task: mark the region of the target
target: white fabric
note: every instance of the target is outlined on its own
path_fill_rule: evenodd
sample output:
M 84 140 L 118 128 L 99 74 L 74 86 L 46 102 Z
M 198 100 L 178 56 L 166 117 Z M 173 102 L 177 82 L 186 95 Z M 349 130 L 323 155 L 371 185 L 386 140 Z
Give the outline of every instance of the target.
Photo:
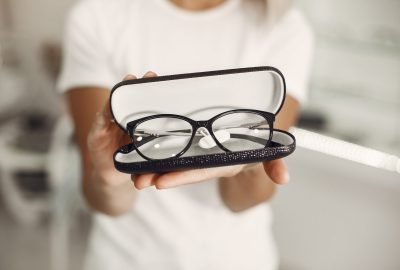
M 256 6 L 257 1 L 229 0 L 216 8 L 201 12 L 191 12 L 180 9 L 166 0 L 83 0 L 72 10 L 67 25 L 63 68 L 58 87 L 62 91 L 81 86 L 97 86 L 110 88 L 127 74 L 141 76 L 150 69 L 161 75 L 260 65 L 271 65 L 280 69 L 286 77 L 288 93 L 302 102 L 306 96 L 306 85 L 312 48 L 312 35 L 301 14 L 295 10 L 291 10 L 272 28 L 267 27 L 260 18 L 262 9 Z M 128 214 L 115 219 L 97 213 L 91 235 L 85 269 L 139 269 L 277 269 L 277 256 L 270 230 L 271 214 L 268 206 L 263 204 L 239 214 L 232 213 L 223 205 L 218 194 L 217 181 L 208 182 L 160 191 L 151 188 L 140 192 L 138 199 Z

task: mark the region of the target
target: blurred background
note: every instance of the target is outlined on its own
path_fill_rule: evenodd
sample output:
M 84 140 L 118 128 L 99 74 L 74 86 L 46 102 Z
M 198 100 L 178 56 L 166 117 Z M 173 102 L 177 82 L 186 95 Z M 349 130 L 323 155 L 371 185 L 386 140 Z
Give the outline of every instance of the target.
M 400 163 L 398 159 L 400 155 L 400 1 L 344 0 L 295 0 L 295 4 L 303 11 L 313 27 L 316 37 L 316 48 L 308 103 L 304 106 L 298 126 L 293 132 L 297 134 L 299 149 L 288 159 L 293 183 L 282 188 L 274 200 L 275 230 L 282 261 L 281 270 L 302 269 L 400 269 Z M 82 263 L 88 233 L 90 229 L 90 215 L 79 192 L 79 157 L 71 136 L 73 131 L 60 96 L 54 90 L 60 63 L 63 24 L 68 10 L 76 0 L 38 0 L 34 1 L 12 0 L 0 0 L 0 265 L 0 269 L 79 269 Z

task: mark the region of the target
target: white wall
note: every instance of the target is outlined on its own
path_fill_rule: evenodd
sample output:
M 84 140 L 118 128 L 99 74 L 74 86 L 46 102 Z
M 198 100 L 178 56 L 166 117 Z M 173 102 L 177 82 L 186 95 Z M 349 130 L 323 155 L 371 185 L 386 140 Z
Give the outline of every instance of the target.
M 400 270 L 400 174 L 380 170 L 300 148 L 293 154 L 288 159 L 292 180 L 287 186 L 281 187 L 273 203 L 275 218 L 275 231 L 283 262 L 282 269 L 311 270 L 352 270 L 356 269 L 371 270 L 381 269 L 390 270 Z
M 377 1 L 373 0 L 327 0 L 323 1 L 311 0 L 296 0 L 297 4 L 301 7 L 311 23 L 316 33 L 316 44 L 315 63 L 310 85 L 311 93 L 308 106 L 314 110 L 324 112 L 329 120 L 327 133 L 333 136 L 338 136 L 367 146 L 394 153 L 400 153 L 400 42 L 400 1 L 392 0 Z
M 9 2 L 12 23 L 11 28 L 6 32 L 0 33 L 0 41 L 9 45 L 9 47 L 13 48 L 19 61 L 19 70 L 22 77 L 24 77 L 27 83 L 26 88 L 26 93 L 31 93 L 30 102 L 38 102 L 37 106 L 49 109 L 53 106 L 60 106 L 57 102 L 58 98 L 54 92 L 54 87 L 53 83 L 45 73 L 43 67 L 41 46 L 45 43 L 61 43 L 64 21 L 69 7 L 73 4 L 74 0 L 37 0 L 33 1 L 19 0 L 8 0 Z M 57 107 L 52 109 L 57 112 Z

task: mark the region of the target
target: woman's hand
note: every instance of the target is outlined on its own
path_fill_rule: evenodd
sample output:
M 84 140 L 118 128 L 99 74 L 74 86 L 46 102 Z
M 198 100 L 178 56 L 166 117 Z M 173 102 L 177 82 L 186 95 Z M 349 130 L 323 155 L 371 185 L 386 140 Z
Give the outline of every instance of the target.
M 103 185 L 118 186 L 128 181 L 127 175 L 116 170 L 113 163 L 113 153 L 120 147 L 128 143 L 130 138 L 113 122 L 109 108 L 109 100 L 102 111 L 97 113 L 95 120 L 89 133 L 87 139 L 87 145 L 93 172 Z
M 110 111 L 109 100 L 108 100 L 101 112 L 97 113 L 87 138 L 87 145 L 93 173 L 98 181 L 102 181 L 99 184 L 110 186 L 119 186 L 130 180 L 128 176 L 116 170 L 113 163 L 113 153 L 120 147 L 128 143 L 130 138 L 112 121 L 112 116 Z M 132 76 L 127 76 L 124 80 L 136 78 Z
M 241 173 L 250 170 L 255 169 L 256 164 L 251 164 L 247 165 L 239 165 L 220 167 L 171 172 L 160 174 L 152 174 L 132 175 L 136 188 L 141 189 L 154 185 L 156 188 L 161 189 L 176 187 L 182 185 L 201 182 L 217 178 L 228 178 L 236 176 Z M 268 161 L 263 163 L 263 167 L 266 175 L 276 184 L 286 184 L 289 180 L 289 176 L 287 168 L 283 160 L 279 158 L 279 160 Z
M 121 173 L 115 169 L 113 159 L 113 153 L 122 146 L 130 142 L 129 138 L 112 120 L 109 104 L 110 89 L 94 87 L 80 87 L 71 89 L 66 96 L 69 107 L 75 126 L 75 135 L 81 151 L 83 167 L 83 177 L 82 182 L 83 192 L 87 202 L 94 209 L 102 213 L 114 216 L 118 216 L 124 214 L 131 208 L 137 193 L 131 181 L 130 175 Z M 156 75 L 150 72 L 145 75 L 147 77 Z M 124 79 L 133 79 L 137 78 L 131 75 Z
M 90 158 L 96 178 L 100 179 L 104 185 L 114 186 L 118 186 L 130 181 L 129 175 L 120 172 L 115 169 L 112 157 L 114 153 L 117 149 L 130 142 L 130 137 L 113 122 L 112 115 L 110 111 L 110 105 L 108 100 L 102 111 L 97 113 L 95 120 L 88 135 L 87 144 Z M 147 72 L 143 77 L 149 77 L 156 76 L 156 74 L 152 72 Z M 124 80 L 129 80 L 136 79 L 134 75 L 129 75 L 124 78 Z

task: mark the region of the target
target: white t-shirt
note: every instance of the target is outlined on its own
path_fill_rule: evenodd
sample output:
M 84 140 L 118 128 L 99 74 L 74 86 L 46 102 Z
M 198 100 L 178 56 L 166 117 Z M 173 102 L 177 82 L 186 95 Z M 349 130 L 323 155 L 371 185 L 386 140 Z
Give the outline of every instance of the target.
M 270 65 L 279 68 L 285 77 L 289 94 L 301 101 L 306 98 L 306 86 L 312 51 L 312 34 L 302 15 L 295 9 L 290 10 L 271 28 L 262 20 L 263 12 L 256 0 L 228 0 L 215 8 L 200 12 L 186 11 L 175 6 L 169 0 L 82 0 L 71 12 L 67 25 L 62 73 L 57 87 L 62 91 L 81 86 L 97 86 L 110 88 L 128 74 L 140 76 L 150 69 L 160 75 L 263 65 Z M 271 213 L 267 204 L 262 204 L 238 214 L 230 212 L 220 199 L 217 181 L 212 181 L 159 191 L 152 188 L 141 191 L 130 212 L 117 219 L 96 213 L 90 239 L 85 269 L 139 269 L 220 269 L 277 269 L 277 255 L 271 231 Z

